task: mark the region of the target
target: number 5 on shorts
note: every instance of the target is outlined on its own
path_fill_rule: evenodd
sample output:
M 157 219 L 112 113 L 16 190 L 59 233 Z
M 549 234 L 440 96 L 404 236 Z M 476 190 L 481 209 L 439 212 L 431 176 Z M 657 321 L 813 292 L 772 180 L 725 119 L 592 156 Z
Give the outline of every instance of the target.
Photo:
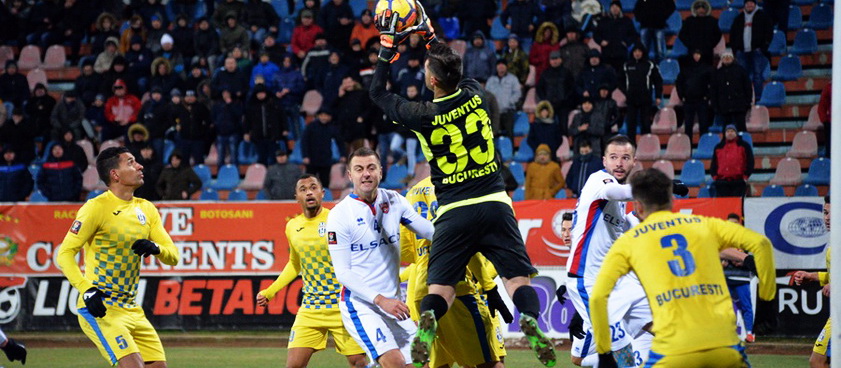
M 115 339 L 120 349 L 125 349 L 128 347 L 128 343 L 122 335 L 118 336 Z
M 381 341 L 385 342 L 387 341 L 385 336 L 382 332 L 380 328 L 377 328 L 376 333 L 376 339 L 378 342 Z

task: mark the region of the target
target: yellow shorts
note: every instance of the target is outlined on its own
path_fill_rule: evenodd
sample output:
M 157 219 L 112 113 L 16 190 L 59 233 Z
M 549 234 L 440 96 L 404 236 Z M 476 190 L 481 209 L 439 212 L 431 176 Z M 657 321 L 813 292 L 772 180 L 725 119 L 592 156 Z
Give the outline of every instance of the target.
M 364 350 L 357 344 L 348 332 L 344 328 L 339 307 L 335 306 L 334 308 L 324 309 L 300 308 L 290 332 L 288 348 L 311 348 L 317 351 L 322 350 L 326 348 L 327 338 L 328 332 L 332 334 L 336 347 L 338 353 L 345 356 L 361 354 L 365 354 Z
M 677 355 L 665 355 L 658 354 L 652 350 L 649 354 L 649 358 L 644 367 L 647 368 L 676 367 L 687 368 L 746 368 L 750 367 L 744 345 L 740 344 L 735 346 L 723 347 L 700 351 Z
M 445 365 L 475 366 L 486 362 L 501 361 L 506 354 L 500 326 L 498 319 L 492 317 L 486 303 L 479 297 L 471 294 L 461 296 L 457 296 L 452 305 L 444 316 L 439 322 L 435 339 L 430 357 L 429 367 L 438 367 Z M 415 307 L 419 309 L 420 300 L 416 300 Z
M 157 361 L 166 361 L 164 350 L 158 334 L 146 317 L 142 307 L 128 308 L 106 305 L 106 315 L 102 318 L 95 318 L 83 307 L 78 309 L 78 320 L 83 331 L 88 337 L 96 345 L 103 357 L 113 365 L 117 364 L 120 359 L 130 354 L 139 353 L 144 361 L 148 362 Z
M 813 352 L 825 356 L 829 356 L 831 343 L 830 336 L 831 338 L 831 319 L 828 319 L 825 325 L 817 339 L 814 345 Z

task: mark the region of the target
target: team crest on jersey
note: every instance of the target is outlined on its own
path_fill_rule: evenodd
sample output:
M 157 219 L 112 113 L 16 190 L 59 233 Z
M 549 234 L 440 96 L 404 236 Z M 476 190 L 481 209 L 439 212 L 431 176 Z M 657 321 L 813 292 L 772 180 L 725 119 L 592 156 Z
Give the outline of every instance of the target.
M 365 224 L 365 222 L 363 218 L 362 217 L 358 217 L 360 218 L 357 218 L 357 222 L 358 226 L 366 225 Z
M 139 207 L 137 207 L 135 208 L 137 217 L 141 225 L 145 225 L 146 223 L 146 217 L 145 215 Z
M 332 244 L 333 245 L 337 244 L 337 240 L 336 233 L 334 232 L 328 232 L 327 235 L 328 244 Z
M 72 224 L 70 230 L 70 232 L 74 234 L 78 234 L 82 226 L 82 222 L 75 220 Z
M 320 222 L 318 228 L 318 233 L 319 237 L 323 237 L 325 235 L 326 231 L 326 223 L 324 222 Z
M 612 183 L 615 181 L 611 178 L 605 178 L 604 180 L 603 178 L 603 183 L 606 184 Z
M 384 202 L 380 204 L 381 211 L 382 213 L 387 214 L 389 211 L 389 202 Z

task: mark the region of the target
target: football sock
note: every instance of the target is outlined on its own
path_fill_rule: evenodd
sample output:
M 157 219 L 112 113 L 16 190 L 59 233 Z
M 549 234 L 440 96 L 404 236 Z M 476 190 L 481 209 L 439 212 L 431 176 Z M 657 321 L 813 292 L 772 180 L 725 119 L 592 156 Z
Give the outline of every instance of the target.
M 512 300 L 515 306 L 519 311 L 521 313 L 526 314 L 537 319 L 539 312 L 539 299 L 535 290 L 531 286 L 525 285 L 517 288 L 513 295 Z
M 446 301 L 442 296 L 435 294 L 428 294 L 423 298 L 421 302 L 420 307 L 421 312 L 431 310 L 435 313 L 436 320 L 440 320 L 444 316 L 448 310 L 448 305 Z

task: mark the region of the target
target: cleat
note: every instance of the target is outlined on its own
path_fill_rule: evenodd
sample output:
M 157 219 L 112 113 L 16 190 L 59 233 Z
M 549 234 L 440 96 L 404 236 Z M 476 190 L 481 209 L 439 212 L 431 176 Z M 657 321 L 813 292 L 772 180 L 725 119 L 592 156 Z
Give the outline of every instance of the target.
M 520 317 L 519 323 L 521 331 L 525 334 L 531 348 L 536 354 L 539 361 L 544 365 L 548 367 L 552 367 L 556 365 L 556 356 L 552 342 L 550 341 L 540 329 L 536 320 L 531 316 L 523 314 Z
M 429 362 L 432 344 L 436 336 L 437 322 L 433 310 L 428 310 L 421 313 L 419 320 L 417 333 L 411 344 L 411 355 L 414 367 L 420 368 Z

